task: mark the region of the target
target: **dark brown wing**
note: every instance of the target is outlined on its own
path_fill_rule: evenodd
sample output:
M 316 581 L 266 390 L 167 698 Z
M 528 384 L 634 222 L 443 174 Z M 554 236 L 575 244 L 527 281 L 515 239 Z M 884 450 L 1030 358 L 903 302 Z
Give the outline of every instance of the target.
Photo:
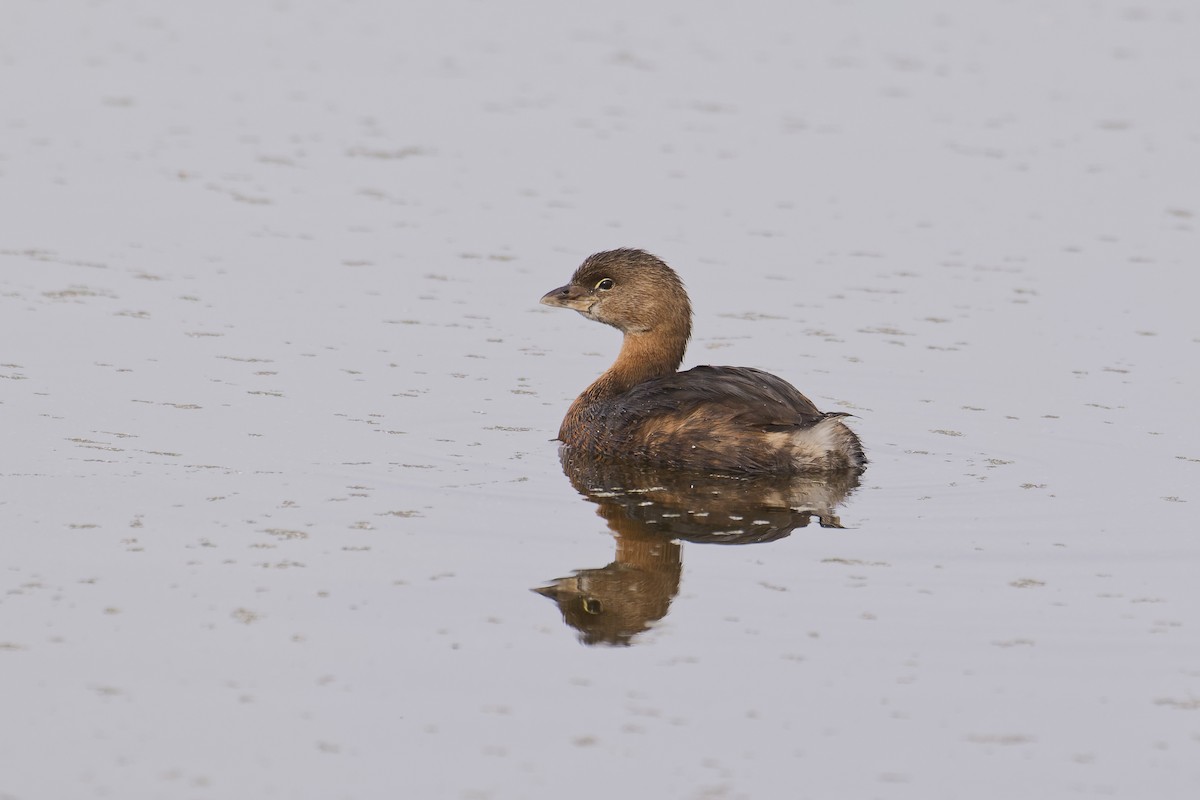
M 779 430 L 812 426 L 826 418 L 811 401 L 788 382 L 772 374 L 754 368 L 701 366 L 687 371 L 651 380 L 635 386 L 621 397 L 616 404 L 620 414 L 629 421 L 661 415 L 686 416 L 701 412 L 708 418 L 720 417 L 743 426 L 765 430 Z
M 795 469 L 791 447 L 772 434 L 791 432 L 814 426 L 833 415 L 822 414 L 812 402 L 787 382 L 771 374 L 750 368 L 705 366 L 647 381 L 587 411 L 589 419 L 580 421 L 582 429 L 598 435 L 583 440 L 584 448 L 601 457 L 632 458 L 666 466 L 765 472 L 787 472 Z

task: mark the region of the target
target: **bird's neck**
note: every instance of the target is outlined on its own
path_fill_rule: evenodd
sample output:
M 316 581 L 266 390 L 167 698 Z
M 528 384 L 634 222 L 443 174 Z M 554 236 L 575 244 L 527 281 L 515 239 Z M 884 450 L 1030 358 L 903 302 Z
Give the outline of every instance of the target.
M 626 332 L 618 357 L 609 369 L 595 381 L 586 393 L 595 399 L 620 394 L 647 380 L 675 373 L 682 362 L 690 333 L 689 324 L 656 329 L 650 332 Z

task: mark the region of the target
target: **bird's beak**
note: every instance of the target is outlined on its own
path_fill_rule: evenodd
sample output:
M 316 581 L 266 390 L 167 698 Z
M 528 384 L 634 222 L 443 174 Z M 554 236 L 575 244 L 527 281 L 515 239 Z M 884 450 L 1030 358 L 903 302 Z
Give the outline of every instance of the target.
M 555 289 L 545 294 L 540 300 L 541 304 L 550 306 L 570 309 L 586 313 L 594 302 L 594 298 L 589 297 L 584 289 L 576 285 L 568 284 Z

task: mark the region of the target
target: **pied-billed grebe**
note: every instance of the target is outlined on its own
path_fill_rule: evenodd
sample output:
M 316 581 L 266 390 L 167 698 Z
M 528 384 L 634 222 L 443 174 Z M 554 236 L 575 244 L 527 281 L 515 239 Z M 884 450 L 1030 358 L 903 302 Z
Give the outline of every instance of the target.
M 717 471 L 787 473 L 860 469 L 867 463 L 859 439 L 840 419 L 844 413 L 823 413 L 792 385 L 774 375 L 752 368 L 702 366 L 678 372 L 691 331 L 691 306 L 679 276 L 661 260 L 639 249 L 620 249 L 593 254 L 576 270 L 569 283 L 542 296 L 542 304 L 576 310 L 587 318 L 614 326 L 625 334 L 622 348 L 616 362 L 575 400 L 564 418 L 558 437 L 565 445 L 596 457 L 632 460 L 666 467 Z

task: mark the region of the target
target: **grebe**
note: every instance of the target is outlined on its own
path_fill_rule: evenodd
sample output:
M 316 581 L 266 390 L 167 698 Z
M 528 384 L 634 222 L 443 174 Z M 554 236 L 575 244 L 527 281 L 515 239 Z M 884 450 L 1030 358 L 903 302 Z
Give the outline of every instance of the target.
M 691 332 L 692 307 L 679 276 L 660 259 L 640 249 L 620 249 L 593 254 L 575 271 L 569 283 L 542 296 L 542 304 L 575 310 L 590 319 L 616 327 L 625 335 L 617 360 L 572 403 L 557 435 L 565 446 L 596 457 L 639 462 L 663 467 L 741 473 L 790 473 L 862 469 L 867 462 L 859 439 L 839 418 L 850 415 L 841 412 L 821 413 L 807 397 L 781 378 L 754 368 L 701 366 L 678 372 Z

